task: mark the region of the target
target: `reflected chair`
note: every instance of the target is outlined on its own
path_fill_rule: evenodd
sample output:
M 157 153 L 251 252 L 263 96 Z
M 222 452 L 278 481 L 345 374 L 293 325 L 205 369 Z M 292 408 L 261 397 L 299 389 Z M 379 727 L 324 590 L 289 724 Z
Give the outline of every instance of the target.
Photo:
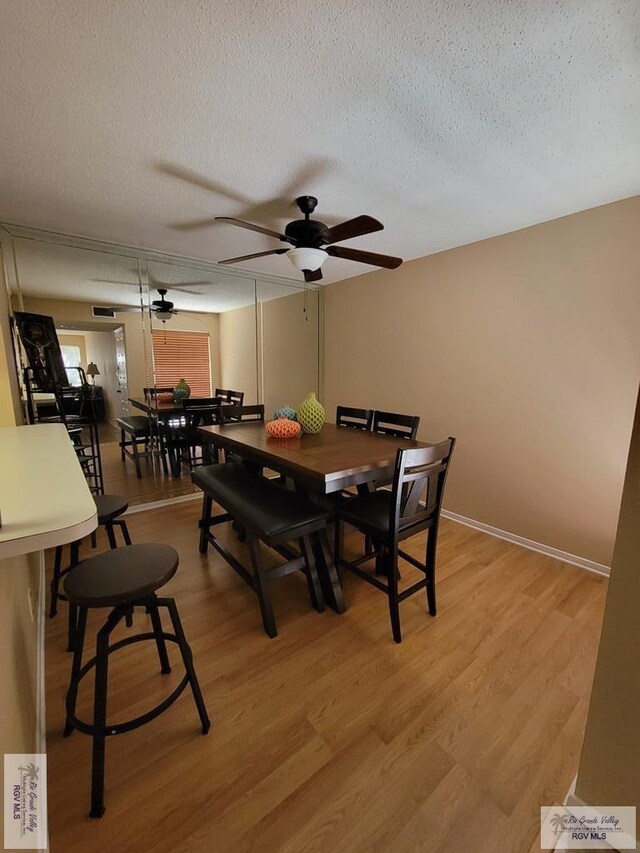
M 420 420 L 420 416 L 413 416 L 376 410 L 373 416 L 372 431 L 378 434 L 391 436 L 397 438 L 416 439 Z
M 337 406 L 336 413 L 336 425 L 348 427 L 359 430 L 366 431 L 370 431 L 372 427 L 374 411 L 369 409 L 363 409 L 341 406 Z
M 223 389 L 215 388 L 215 396 L 221 397 L 222 401 L 226 403 L 232 404 L 235 406 L 242 406 L 244 399 L 244 392 L 236 391 L 228 389 Z
M 184 425 L 176 431 L 174 441 L 177 451 L 187 450 L 189 466 L 190 470 L 199 465 L 208 464 L 212 461 L 209 457 L 209 445 L 205 443 L 198 430 L 199 426 L 207 426 L 221 423 L 223 419 L 221 405 L 221 398 L 217 396 L 205 398 L 190 398 L 183 400 L 183 409 Z M 199 448 L 201 453 L 197 454 Z
M 393 636 L 396 644 L 402 641 L 399 608 L 400 602 L 425 588 L 429 612 L 432 616 L 436 616 L 435 563 L 440 515 L 447 474 L 456 439 L 451 438 L 430 447 L 398 449 L 391 491 L 381 490 L 353 498 L 336 508 L 335 561 L 337 567 L 349 570 L 387 595 Z M 374 553 L 365 555 L 350 562 L 343 559 L 340 529 L 345 522 L 364 533 L 374 544 Z M 424 564 L 399 548 L 399 542 L 427 530 L 426 556 Z M 399 578 L 398 563 L 399 557 L 424 574 L 423 578 L 402 591 L 398 587 Z M 361 564 L 375 558 L 376 568 L 375 576 L 360 568 Z M 386 575 L 386 584 L 381 578 Z

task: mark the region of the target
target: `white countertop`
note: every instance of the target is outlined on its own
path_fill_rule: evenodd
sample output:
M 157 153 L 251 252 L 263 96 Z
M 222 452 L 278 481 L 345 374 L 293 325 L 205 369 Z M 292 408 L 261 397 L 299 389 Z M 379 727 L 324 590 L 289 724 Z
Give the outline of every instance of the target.
M 53 547 L 83 538 L 97 527 L 96 507 L 66 429 L 63 424 L 42 424 L 27 426 L 0 428 L 0 511 L 2 523 L 0 530 L 0 559 Z

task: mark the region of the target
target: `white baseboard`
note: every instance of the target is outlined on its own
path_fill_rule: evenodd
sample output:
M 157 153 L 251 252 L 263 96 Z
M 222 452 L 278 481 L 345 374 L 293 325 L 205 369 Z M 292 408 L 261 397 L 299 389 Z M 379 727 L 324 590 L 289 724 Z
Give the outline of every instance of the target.
M 511 542 L 520 546 L 546 555 L 556 559 L 604 576 L 610 576 L 610 567 L 560 550 L 494 527 L 443 509 L 442 516 L 459 523 L 504 540 Z
M 138 504 L 129 507 L 123 515 L 129 515 L 141 512 L 165 507 L 171 505 L 196 500 L 202 498 L 202 492 L 198 491 L 190 494 L 172 497 L 162 500 Z

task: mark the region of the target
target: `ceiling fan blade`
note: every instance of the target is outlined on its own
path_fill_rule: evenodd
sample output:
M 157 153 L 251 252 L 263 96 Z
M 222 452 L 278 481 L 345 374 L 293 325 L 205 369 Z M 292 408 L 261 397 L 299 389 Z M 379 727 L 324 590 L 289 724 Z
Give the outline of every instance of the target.
M 243 261 L 265 256 L 271 255 L 284 254 L 290 250 L 281 247 L 280 249 L 270 250 L 237 257 L 218 261 L 218 263 L 223 265 L 237 263 Z
M 382 230 L 384 227 L 380 222 L 372 217 L 366 215 L 362 215 L 341 223 L 328 229 L 324 237 L 324 243 L 330 244 Z
M 117 313 L 139 313 L 143 310 L 140 306 L 135 307 L 129 306 L 98 306 L 101 307 L 109 308 L 108 309 Z
M 293 243 L 294 241 L 290 238 L 282 234 L 260 226 L 230 217 L 216 217 L 216 221 L 221 221 L 240 227 L 270 236 L 285 242 Z
M 403 259 L 391 256 L 339 246 L 327 246 L 326 251 L 329 255 L 340 258 L 389 269 L 393 269 L 398 267 L 403 263 Z
M 305 270 L 303 271 L 305 280 L 305 282 L 313 282 L 317 281 L 322 280 L 323 277 L 321 267 L 317 270 L 313 271 Z

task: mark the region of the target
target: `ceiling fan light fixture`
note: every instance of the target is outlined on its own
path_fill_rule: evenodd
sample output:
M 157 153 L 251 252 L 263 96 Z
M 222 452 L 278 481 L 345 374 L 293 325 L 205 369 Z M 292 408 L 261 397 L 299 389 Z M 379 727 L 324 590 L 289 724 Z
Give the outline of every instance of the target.
M 300 271 L 306 270 L 312 272 L 318 270 L 322 265 L 328 256 L 327 252 L 321 249 L 306 247 L 298 247 L 290 250 L 286 253 L 290 261 L 295 268 Z
M 164 322 L 171 319 L 173 315 L 170 311 L 155 310 L 153 313 L 157 319 Z

